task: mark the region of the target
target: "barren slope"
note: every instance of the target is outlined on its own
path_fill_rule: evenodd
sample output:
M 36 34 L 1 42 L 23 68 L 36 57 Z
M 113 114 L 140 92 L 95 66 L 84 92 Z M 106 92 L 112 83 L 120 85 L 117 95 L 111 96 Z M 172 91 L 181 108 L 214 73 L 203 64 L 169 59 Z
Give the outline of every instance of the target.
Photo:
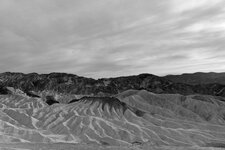
M 225 104 L 222 98 L 210 96 L 204 96 L 196 95 L 186 96 L 170 94 L 165 94 L 159 95 L 142 90 L 142 91 L 129 90 L 116 96 L 118 98 L 110 97 L 85 97 L 73 100 L 70 104 L 56 104 L 49 106 L 39 98 L 31 98 L 21 95 L 8 95 L 0 96 L 0 140 L 1 142 L 0 147 L 9 147 L 14 148 L 18 146 L 22 148 L 26 147 L 31 149 L 32 145 L 47 147 L 55 147 L 55 143 L 62 143 L 59 145 L 72 147 L 81 145 L 81 144 L 97 146 L 114 149 L 116 145 L 122 148 L 137 148 L 146 149 L 150 147 L 157 149 L 161 148 L 166 149 L 170 148 L 197 149 L 209 147 L 225 147 Z
M 165 78 L 170 80 L 176 83 L 182 83 L 194 85 L 199 84 L 211 84 L 216 83 L 225 85 L 225 73 L 217 73 L 213 72 L 205 73 L 201 72 L 197 72 L 195 73 L 187 73 L 179 75 L 169 75 L 165 76 Z

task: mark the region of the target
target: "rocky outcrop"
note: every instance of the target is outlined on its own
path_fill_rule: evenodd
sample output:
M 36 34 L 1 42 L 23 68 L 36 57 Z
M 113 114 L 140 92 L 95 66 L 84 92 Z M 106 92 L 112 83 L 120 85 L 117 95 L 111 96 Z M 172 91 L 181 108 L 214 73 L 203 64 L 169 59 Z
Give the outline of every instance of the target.
M 46 96 L 46 102 L 48 105 L 52 105 L 56 103 L 60 103 L 58 101 L 57 102 L 53 96 Z
M 202 84 L 192 85 L 184 83 L 176 83 L 167 79 L 168 78 L 160 77 L 150 74 L 142 74 L 135 76 L 131 76 L 112 78 L 105 78 L 96 80 L 94 79 L 77 76 L 77 75 L 62 73 L 39 74 L 33 73 L 29 74 L 17 73 L 12 73 L 9 72 L 0 74 L 1 83 L 0 83 L 2 87 L 12 87 L 23 91 L 28 94 L 32 94 L 29 92 L 32 91 L 39 93 L 43 91 L 50 91 L 59 93 L 70 94 L 86 95 L 105 96 L 111 96 L 130 89 L 140 90 L 143 89 L 151 92 L 158 93 L 177 93 L 185 95 L 194 94 L 201 94 L 221 96 L 225 96 L 225 85 L 220 84 L 216 83 L 212 84 Z

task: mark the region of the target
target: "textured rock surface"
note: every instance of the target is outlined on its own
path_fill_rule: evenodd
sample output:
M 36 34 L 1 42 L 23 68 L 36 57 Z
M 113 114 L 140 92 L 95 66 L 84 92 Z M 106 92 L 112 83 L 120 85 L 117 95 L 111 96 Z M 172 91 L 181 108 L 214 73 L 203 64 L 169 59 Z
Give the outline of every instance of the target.
M 30 91 L 36 92 L 41 96 L 41 92 L 48 93 L 57 93 L 83 95 L 90 95 L 107 96 L 117 94 L 130 89 L 140 90 L 141 89 L 156 93 L 177 93 L 185 95 L 194 94 L 201 94 L 221 96 L 225 96 L 225 85 L 215 83 L 213 84 L 204 84 L 192 85 L 181 83 L 175 83 L 165 78 L 156 76 L 151 74 L 141 74 L 136 76 L 132 76 L 112 78 L 99 79 L 97 80 L 89 78 L 81 77 L 71 74 L 60 73 L 42 74 L 30 73 L 32 74 L 12 73 L 7 72 L 0 74 L 0 83 L 1 87 L 12 87 L 16 89 L 20 89 L 26 93 L 30 94 Z M 4 94 L 4 90 L 0 87 L 0 92 L 2 91 Z
M 156 150 L 163 149 L 198 149 L 225 148 L 225 98 L 224 85 L 216 83 L 202 84 L 197 84 L 175 83 L 165 78 L 149 74 L 143 74 L 136 76 L 121 77 L 95 80 L 70 74 L 58 73 L 44 74 L 40 75 L 35 73 L 30 74 L 14 73 L 2 73 L 0 77 L 0 149 L 97 149 L 152 149 Z
M 214 84 L 212 83 L 223 84 L 224 86 L 225 82 L 225 73 L 216 73 L 212 72 L 208 73 L 204 73 L 198 72 L 199 73 L 195 73 L 176 75 L 169 75 L 164 77 L 174 82 L 178 83 L 182 83 L 195 85 L 200 84 Z
M 63 146 L 73 148 L 83 144 L 87 146 L 93 145 L 93 149 L 99 149 L 103 148 L 112 149 L 150 149 L 209 149 L 212 147 L 223 148 L 225 141 L 225 105 L 224 98 L 211 96 L 193 95 L 185 96 L 177 94 L 156 94 L 142 90 L 129 90 L 112 97 L 85 97 L 78 99 L 74 99 L 68 104 L 54 104 L 50 106 L 40 98 L 31 98 L 23 94 L 3 95 L 0 96 L 0 130 L 1 134 L 0 139 L 0 147 L 9 147 L 14 148 L 18 145 L 18 147 L 32 149 L 31 146 L 42 147 L 52 147 L 56 149 L 57 143 Z

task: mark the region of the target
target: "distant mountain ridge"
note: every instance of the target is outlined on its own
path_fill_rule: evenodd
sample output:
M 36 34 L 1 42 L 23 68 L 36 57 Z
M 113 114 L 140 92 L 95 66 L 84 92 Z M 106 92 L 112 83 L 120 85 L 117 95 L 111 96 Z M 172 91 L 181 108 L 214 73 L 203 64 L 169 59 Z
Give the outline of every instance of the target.
M 210 72 L 208 73 L 201 72 L 198 72 L 194 73 L 187 73 L 179 75 L 169 75 L 165 76 L 165 78 L 172 81 L 176 83 L 182 83 L 194 85 L 201 84 L 211 84 L 215 83 L 220 84 L 225 84 L 225 72 L 221 73 Z
M 137 75 L 112 78 L 93 79 L 65 73 L 58 73 L 42 74 L 32 73 L 28 74 L 7 72 L 0 74 L 0 93 L 7 93 L 4 87 L 12 87 L 16 89 L 20 89 L 26 93 L 30 94 L 30 91 L 39 92 L 46 91 L 51 91 L 60 93 L 73 94 L 91 95 L 100 96 L 107 96 L 114 95 L 119 93 L 130 89 L 139 90 L 145 90 L 156 93 L 167 93 L 174 94 L 176 93 L 185 95 L 196 94 L 202 94 L 220 96 L 225 96 L 225 85 L 216 83 L 203 84 L 199 84 L 193 85 L 185 83 L 178 83 L 172 80 L 168 77 L 161 77 L 151 74 L 143 74 Z

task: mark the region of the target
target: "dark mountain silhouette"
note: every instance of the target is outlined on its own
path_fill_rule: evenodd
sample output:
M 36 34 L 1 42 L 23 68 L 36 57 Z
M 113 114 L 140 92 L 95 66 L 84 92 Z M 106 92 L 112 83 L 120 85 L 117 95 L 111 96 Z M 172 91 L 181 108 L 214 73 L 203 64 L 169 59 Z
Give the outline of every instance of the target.
M 170 80 L 176 83 L 182 83 L 194 85 L 201 84 L 210 84 L 214 83 L 221 84 L 225 84 L 225 73 L 218 73 L 212 72 L 206 73 L 199 72 L 195 73 L 187 74 L 187 73 L 179 75 L 169 75 L 165 76 L 165 78 Z
M 225 85 L 216 83 L 204 84 L 200 84 L 192 85 L 184 83 L 176 83 L 170 80 L 166 77 L 161 77 L 150 74 L 142 74 L 134 76 L 128 76 L 112 78 L 104 78 L 96 80 L 95 79 L 82 77 L 76 75 L 63 73 L 38 74 L 36 73 L 25 74 L 21 73 L 13 73 L 7 72 L 0 74 L 1 85 L 4 89 L 4 87 L 12 87 L 16 89 L 20 89 L 26 93 L 31 94 L 29 91 L 39 92 L 46 91 L 51 91 L 59 93 L 74 94 L 88 95 L 103 96 L 109 96 L 117 94 L 130 89 L 139 90 L 145 90 L 156 93 L 168 93 L 173 94 L 177 93 L 185 95 L 194 94 L 201 94 L 221 96 L 225 96 Z

